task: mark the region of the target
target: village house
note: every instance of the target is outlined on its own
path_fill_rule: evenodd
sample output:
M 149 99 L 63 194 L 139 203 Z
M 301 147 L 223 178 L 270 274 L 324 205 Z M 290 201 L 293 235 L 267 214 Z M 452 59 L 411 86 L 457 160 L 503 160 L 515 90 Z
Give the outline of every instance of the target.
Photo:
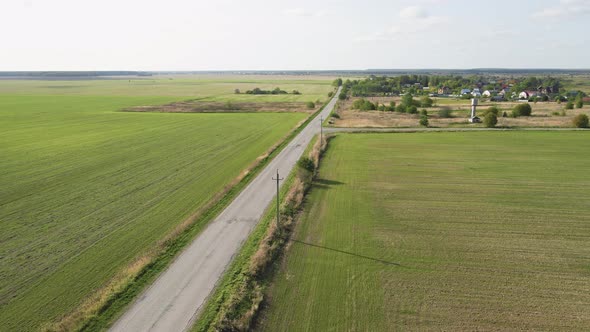
M 469 89 L 461 89 L 461 90 L 460 94 L 463 95 L 470 94 L 471 92 L 471 90 Z
M 438 89 L 438 94 L 443 95 L 448 95 L 452 93 L 450 92 L 452 92 L 450 88 L 446 86 L 444 86 Z
M 527 99 L 527 100 L 533 97 L 538 96 L 541 94 L 536 91 L 528 90 L 521 92 L 518 96 L 519 99 Z

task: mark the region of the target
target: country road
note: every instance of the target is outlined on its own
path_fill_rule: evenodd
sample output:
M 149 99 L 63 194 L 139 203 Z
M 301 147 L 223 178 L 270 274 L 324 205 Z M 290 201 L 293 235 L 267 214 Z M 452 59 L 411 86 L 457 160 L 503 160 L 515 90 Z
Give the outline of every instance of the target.
M 276 185 L 272 180 L 278 169 L 282 177 L 288 175 L 314 136 L 320 131 L 320 121 L 318 116 L 308 124 L 256 177 L 217 218 L 213 220 L 144 293 L 131 305 L 123 316 L 112 326 L 111 331 L 164 331 L 169 332 L 184 331 L 190 328 L 203 305 L 228 266 L 262 216 L 267 207 L 275 199 Z M 330 115 L 337 98 L 333 98 L 320 114 L 324 119 Z

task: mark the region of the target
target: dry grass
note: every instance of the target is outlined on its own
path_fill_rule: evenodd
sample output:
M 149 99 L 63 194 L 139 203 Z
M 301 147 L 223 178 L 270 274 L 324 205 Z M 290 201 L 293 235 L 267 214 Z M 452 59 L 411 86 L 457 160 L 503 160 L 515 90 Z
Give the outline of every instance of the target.
M 503 102 L 499 103 L 483 102 L 478 106 L 478 115 L 491 106 L 497 106 L 500 110 L 498 121 L 498 127 L 572 127 L 572 121 L 575 116 L 581 113 L 589 114 L 590 105 L 581 109 L 567 110 L 565 116 L 561 115 L 565 108 L 565 103 L 547 102 L 530 103 L 534 111 L 531 117 L 510 118 L 501 116 L 504 111 L 510 116 L 513 108 L 521 102 Z M 340 119 L 333 119 L 333 126 L 341 127 L 365 128 L 363 127 L 388 128 L 419 127 L 419 116 L 402 113 L 377 111 L 360 111 L 352 109 L 352 104 L 356 97 L 344 102 L 340 102 L 336 111 Z M 455 105 L 439 105 L 441 100 L 434 98 L 437 103 L 436 106 L 427 109 L 431 127 L 451 127 L 474 126 L 467 121 L 470 111 L 470 100 L 464 100 Z M 400 97 L 371 97 L 365 99 L 387 105 L 393 100 L 397 105 L 401 101 Z M 440 118 L 437 113 L 444 107 L 452 110 L 453 118 Z
M 240 113 L 263 112 L 291 112 L 314 113 L 319 108 L 319 104 L 313 109 L 307 108 L 306 103 L 300 102 L 224 102 L 202 101 L 185 101 L 181 102 L 176 102 L 164 105 L 152 106 L 139 106 L 127 108 L 123 111 L 132 112 L 149 112 L 172 113 Z

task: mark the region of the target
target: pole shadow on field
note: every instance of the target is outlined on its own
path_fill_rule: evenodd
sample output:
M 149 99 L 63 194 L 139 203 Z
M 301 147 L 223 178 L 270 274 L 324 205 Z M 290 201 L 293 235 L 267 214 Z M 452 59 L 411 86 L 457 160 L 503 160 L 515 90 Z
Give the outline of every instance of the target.
M 373 261 L 378 262 L 389 265 L 401 266 L 401 264 L 380 259 L 362 255 L 337 249 L 327 247 L 319 245 L 313 244 L 298 240 L 293 240 L 293 242 L 309 246 L 323 249 L 336 252 L 345 254 Z
M 328 189 L 332 186 L 346 184 L 344 183 L 339 181 L 326 179 L 320 178 L 318 178 L 314 180 L 312 184 L 314 188 L 319 189 Z

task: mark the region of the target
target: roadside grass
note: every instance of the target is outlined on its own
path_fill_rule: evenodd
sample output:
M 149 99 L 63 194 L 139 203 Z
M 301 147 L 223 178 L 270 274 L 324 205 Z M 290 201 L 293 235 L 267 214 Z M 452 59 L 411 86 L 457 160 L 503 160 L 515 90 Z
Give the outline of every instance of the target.
M 388 330 L 585 330 L 590 324 L 590 276 L 588 272 L 590 249 L 590 204 L 586 198 L 590 181 L 586 174 L 589 162 L 590 132 L 499 132 L 376 134 L 338 134 L 331 142 L 322 162 L 317 181 L 312 188 L 283 265 L 266 295 L 266 304 L 259 327 L 261 331 Z
M 0 156 L 0 218 L 2 230 L 0 237 L 0 324 L 6 330 L 33 330 L 71 311 L 141 254 L 150 248 L 208 202 L 258 157 L 262 155 L 308 115 L 291 113 L 237 114 L 144 114 L 114 112 L 119 109 L 143 104 L 152 105 L 179 100 L 174 96 L 89 96 L 84 93 L 105 93 L 91 89 L 70 95 L 36 96 L 32 94 L 0 94 Z M 75 81 L 76 84 L 107 84 L 102 81 Z M 42 82 L 46 84 L 68 84 L 63 82 Z

